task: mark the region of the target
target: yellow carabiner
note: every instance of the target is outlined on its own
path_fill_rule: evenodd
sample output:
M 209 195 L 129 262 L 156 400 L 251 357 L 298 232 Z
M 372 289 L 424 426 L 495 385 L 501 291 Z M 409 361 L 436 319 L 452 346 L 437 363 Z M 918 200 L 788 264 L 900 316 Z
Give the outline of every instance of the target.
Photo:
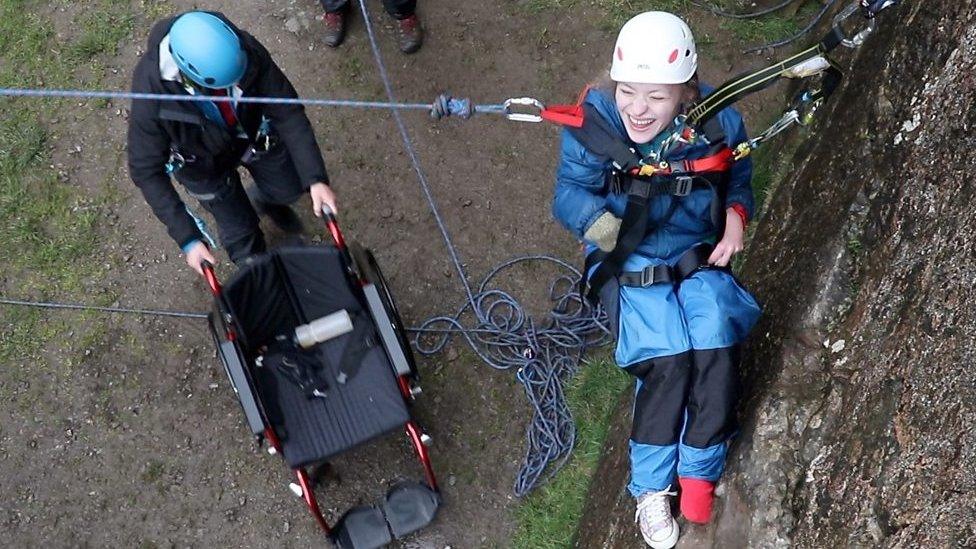
M 752 148 L 747 141 L 742 143 L 738 144 L 733 152 L 733 160 L 738 161 L 749 156 L 751 154 Z
M 638 175 L 643 176 L 654 176 L 657 172 L 666 170 L 669 165 L 665 160 L 656 165 L 650 164 L 645 164 L 641 166 L 638 172 Z

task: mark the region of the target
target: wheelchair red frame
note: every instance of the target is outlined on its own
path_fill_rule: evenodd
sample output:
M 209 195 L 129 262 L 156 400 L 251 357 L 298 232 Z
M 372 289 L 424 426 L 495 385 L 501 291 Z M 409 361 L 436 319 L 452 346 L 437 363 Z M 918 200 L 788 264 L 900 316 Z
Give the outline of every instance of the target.
M 226 340 L 223 344 L 217 337 L 217 324 L 211 316 L 211 329 L 230 381 L 244 410 L 253 432 L 257 432 L 257 421 L 264 427 L 255 438 L 260 446 L 265 440 L 269 444 L 268 453 L 282 454 L 282 445 L 266 414 L 248 373 L 250 365 L 246 361 L 239 344 L 234 320 L 222 296 L 222 287 L 213 267 L 208 261 L 202 265 L 203 276 L 214 298 Z M 388 286 L 370 251 L 357 247 L 350 250 L 333 214 L 327 212 L 324 216 L 327 230 L 340 253 L 351 289 L 364 293 L 371 283 L 380 295 L 401 352 L 409 365 L 410 372 L 400 373 L 394 372 L 400 393 L 406 404 L 410 405 L 420 391 L 416 365 Z M 423 468 L 428 487 L 439 495 L 439 490 L 427 447 L 430 439 L 412 417 L 403 427 Z M 324 517 L 315 494 L 312 480 L 304 466 L 292 470 L 306 506 L 327 536 L 333 537 L 334 528 Z M 243 372 L 231 372 L 225 353 L 236 353 L 239 364 L 244 365 Z M 375 301 L 369 305 L 374 318 L 378 318 L 373 309 Z M 388 356 L 392 349 L 386 348 Z M 292 491 L 298 492 L 293 484 Z

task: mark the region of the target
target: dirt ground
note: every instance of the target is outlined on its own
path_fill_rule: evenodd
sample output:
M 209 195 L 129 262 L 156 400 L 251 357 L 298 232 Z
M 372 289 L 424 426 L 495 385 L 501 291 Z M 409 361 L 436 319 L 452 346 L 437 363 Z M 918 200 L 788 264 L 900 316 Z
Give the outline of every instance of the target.
M 89 347 L 68 336 L 46 349 L 43 363 L 2 366 L 21 373 L 6 380 L 0 400 L 0 485 L 0 524 L 7 546 L 173 547 L 178 546 L 303 547 L 323 544 L 319 529 L 287 487 L 291 477 L 279 459 L 257 451 L 201 321 L 125 316 L 95 317 L 56 312 L 62 325 L 100 328 Z M 428 102 L 444 90 L 486 104 L 529 94 L 547 102 L 567 102 L 605 66 L 614 35 L 599 26 L 603 13 L 589 4 L 568 12 L 545 11 L 526 17 L 522 2 L 421 0 L 421 9 L 428 41 L 417 55 L 406 57 L 396 52 L 392 30 L 377 1 L 370 4 L 397 96 L 403 101 Z M 517 255 L 548 253 L 577 262 L 577 245 L 551 218 L 549 209 L 559 130 L 547 125 L 509 122 L 490 116 L 433 123 L 422 113 L 403 114 L 439 209 L 473 286 L 495 265 Z M 441 355 L 420 361 L 425 391 L 415 411 L 434 440 L 432 455 L 446 501 L 435 524 L 402 543 L 402 547 L 507 547 L 514 527 L 512 484 L 523 452 L 528 406 L 513 373 L 491 371 L 457 344 Z M 409 326 L 433 315 L 452 313 L 465 296 L 388 112 L 313 107 L 309 112 L 339 198 L 344 232 L 375 250 Z M 115 199 L 99 226 L 100 260 L 111 266 L 111 277 L 89 281 L 86 293 L 63 298 L 82 303 L 111 291 L 122 305 L 202 312 L 210 306 L 204 284 L 190 271 L 127 177 L 124 148 L 126 103 L 82 104 L 58 121 L 52 159 L 80 195 L 113 189 Z M 303 96 L 384 100 L 360 18 L 354 17 L 348 40 L 337 52 L 323 47 L 319 5 L 311 0 L 170 2 L 161 5 L 170 13 L 197 7 L 220 10 L 266 45 Z M 336 461 L 337 475 L 317 491 L 331 521 L 353 504 L 376 501 L 397 477 L 421 478 L 405 437 L 392 437 Z M 741 44 L 725 35 L 715 20 L 691 11 L 693 27 L 712 42 L 703 56 L 703 79 L 713 82 L 762 62 L 763 57 L 734 55 Z M 125 88 L 151 23 L 136 2 L 137 17 L 133 36 L 108 63 L 104 86 Z M 530 270 L 513 277 L 511 291 L 537 303 L 551 273 Z M 754 103 L 743 106 L 748 119 L 758 120 L 776 108 Z M 233 270 L 225 259 L 218 272 L 226 278 Z M 302 202 L 308 227 L 318 230 Z M 58 4 L 54 11 L 81 8 Z

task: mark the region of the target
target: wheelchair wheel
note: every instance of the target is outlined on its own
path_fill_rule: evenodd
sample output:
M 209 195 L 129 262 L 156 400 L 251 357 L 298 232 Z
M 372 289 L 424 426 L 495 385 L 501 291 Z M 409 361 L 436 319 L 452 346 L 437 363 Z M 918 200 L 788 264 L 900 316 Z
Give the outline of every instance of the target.
M 408 363 L 410 370 L 410 377 L 417 381 L 419 380 L 419 374 L 412 348 L 406 334 L 405 328 L 387 282 L 372 252 L 356 243 L 349 243 L 349 250 L 360 276 L 377 287 L 382 302 L 391 320 L 391 325 Z

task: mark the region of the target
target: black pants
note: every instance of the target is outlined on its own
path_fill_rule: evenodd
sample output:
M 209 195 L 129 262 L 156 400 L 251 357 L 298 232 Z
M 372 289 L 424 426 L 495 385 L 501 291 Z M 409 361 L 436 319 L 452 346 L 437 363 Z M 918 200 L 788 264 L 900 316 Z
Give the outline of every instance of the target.
M 694 350 L 679 354 L 648 360 L 627 369 L 631 374 L 641 378 L 642 383 L 636 399 L 631 437 L 637 443 L 664 446 L 678 443 L 683 424 L 685 428 L 684 444 L 698 448 L 706 448 L 725 441 L 736 429 L 735 414 L 739 389 L 738 367 L 739 363 L 738 346 L 706 350 Z M 687 410 L 687 425 L 684 415 Z
M 416 8 L 416 0 L 383 0 L 384 7 L 388 14 L 396 19 L 403 19 L 414 15 Z M 325 11 L 329 13 L 337 12 L 348 9 L 349 0 L 320 0 Z
M 204 180 L 188 180 L 180 176 L 180 172 L 176 171 L 176 178 L 186 189 L 216 219 L 220 243 L 226 250 L 231 260 L 238 264 L 246 258 L 266 251 L 266 244 L 259 226 L 259 219 L 243 188 L 239 172 L 235 169 L 228 173 L 218 174 Z M 305 191 L 299 176 L 286 147 L 279 143 L 268 152 L 253 159 L 243 166 L 251 173 L 256 185 L 255 196 L 262 201 L 274 204 L 287 205 L 298 199 Z

